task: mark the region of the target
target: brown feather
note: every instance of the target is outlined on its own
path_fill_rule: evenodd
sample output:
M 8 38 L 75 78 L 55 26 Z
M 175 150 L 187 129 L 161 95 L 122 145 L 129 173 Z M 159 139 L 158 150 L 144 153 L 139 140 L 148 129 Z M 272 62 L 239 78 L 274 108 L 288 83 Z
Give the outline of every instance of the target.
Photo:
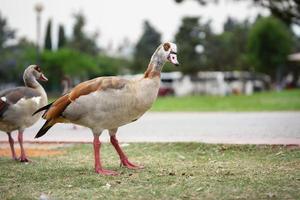
M 0 98 L 0 118 L 2 116 L 7 109 L 9 105 L 9 104 L 4 101 L 3 102 Z
M 149 78 L 160 77 L 160 72 L 158 71 L 153 70 L 153 64 L 149 64 L 147 69 L 144 74 L 144 78 Z
M 115 89 L 119 89 L 123 88 L 128 81 L 128 80 L 123 79 L 115 77 L 101 77 L 99 78 L 93 79 L 79 84 L 70 91 L 70 93 L 58 98 L 46 112 L 43 117 L 44 119 L 48 120 L 51 125 L 52 125 L 59 122 L 63 122 L 64 120 L 61 116 L 61 115 L 66 108 L 70 103 L 74 101 L 81 96 L 86 95 L 87 95 L 98 90 Z
M 170 43 L 164 43 L 163 46 L 164 50 L 167 51 L 169 50 L 171 46 Z
M 43 118 L 47 120 L 51 120 L 56 118 L 60 116 L 61 114 L 65 109 L 71 102 L 68 96 L 69 95 L 64 95 L 66 96 L 63 96 L 58 99 L 52 105 L 46 112 L 43 117 Z
M 85 95 L 86 95 L 99 89 L 100 87 L 100 83 L 102 82 L 96 81 L 99 79 L 91 79 L 93 80 L 86 81 L 77 85 L 74 89 L 72 89 L 68 96 L 71 101 L 73 101 L 79 97 Z

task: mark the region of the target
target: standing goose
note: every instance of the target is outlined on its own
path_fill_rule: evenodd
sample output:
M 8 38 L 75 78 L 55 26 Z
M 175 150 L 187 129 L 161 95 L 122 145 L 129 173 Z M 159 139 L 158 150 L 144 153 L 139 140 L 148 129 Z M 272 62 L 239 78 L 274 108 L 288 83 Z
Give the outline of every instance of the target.
M 25 87 L 18 87 L 11 89 L 5 90 L 0 92 L 0 130 L 7 133 L 13 159 L 17 159 L 16 154 L 14 148 L 14 141 L 11 135 L 11 131 L 18 130 L 18 140 L 20 145 L 21 151 L 20 162 L 28 162 L 23 145 L 23 135 L 24 129 L 33 125 L 41 116 L 41 114 L 34 116 L 31 115 L 35 110 L 43 106 L 47 105 L 48 101 L 46 93 L 42 86 L 38 82 L 37 80 L 45 81 L 49 80 L 44 76 L 39 66 L 35 65 L 31 65 L 24 71 L 23 80 L 24 78 Z
M 38 138 L 42 136 L 56 123 L 73 123 L 88 127 L 92 130 L 94 137 L 93 141 L 95 165 L 95 172 L 99 174 L 108 175 L 116 175 L 116 172 L 108 170 L 102 168 L 99 151 L 101 144 L 99 138 L 104 129 L 108 129 L 110 136 L 110 141 L 118 153 L 122 165 L 130 169 L 136 169 L 143 168 L 130 162 L 122 150 L 116 138 L 116 134 L 119 127 L 132 122 L 138 119 L 150 108 L 157 97 L 160 84 L 160 75 L 163 65 L 168 61 L 178 66 L 177 55 L 177 49 L 176 44 L 168 42 L 159 46 L 153 54 L 147 69 L 144 74 L 143 78 L 136 80 L 128 80 L 117 77 L 99 77 L 79 84 L 75 87 L 67 94 L 61 97 L 54 102 L 36 111 L 36 113 L 46 109 L 43 118 L 47 120 L 34 138 Z

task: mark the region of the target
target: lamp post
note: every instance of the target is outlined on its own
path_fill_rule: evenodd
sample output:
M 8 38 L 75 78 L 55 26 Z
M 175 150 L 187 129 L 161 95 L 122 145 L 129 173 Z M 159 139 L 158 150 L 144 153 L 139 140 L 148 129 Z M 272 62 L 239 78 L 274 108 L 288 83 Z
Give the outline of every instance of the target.
M 40 62 L 40 37 L 41 33 L 40 35 L 41 29 L 41 13 L 43 10 L 43 5 L 41 3 L 37 3 L 34 8 L 37 14 L 36 23 L 36 32 L 37 30 L 36 34 L 37 38 L 36 39 L 36 63 L 39 64 Z

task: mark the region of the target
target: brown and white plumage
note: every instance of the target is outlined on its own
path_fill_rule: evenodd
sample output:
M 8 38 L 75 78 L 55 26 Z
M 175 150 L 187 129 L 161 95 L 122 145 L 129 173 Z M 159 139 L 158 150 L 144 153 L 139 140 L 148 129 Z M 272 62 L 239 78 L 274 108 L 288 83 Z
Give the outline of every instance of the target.
M 33 125 L 41 116 L 41 114 L 34 116 L 31 115 L 36 109 L 47 104 L 48 101 L 46 93 L 41 85 L 37 81 L 37 79 L 46 81 L 47 79 L 41 71 L 40 67 L 35 65 L 31 65 L 24 71 L 23 80 L 24 78 L 25 87 L 18 87 L 0 92 L 0 130 L 8 133 L 9 140 L 10 144 L 13 158 L 17 158 L 16 157 L 13 145 L 14 142 L 11 136 L 11 132 L 15 130 L 19 130 L 19 135 L 18 137 L 21 148 L 21 161 L 27 161 L 27 160 L 23 146 L 23 133 L 24 129 L 28 127 Z
M 176 53 L 177 49 L 175 44 L 171 43 L 164 43 L 158 47 L 153 55 L 143 78 L 136 80 L 129 80 L 117 77 L 100 77 L 81 83 L 75 87 L 67 94 L 59 98 L 52 104 L 38 110 L 38 112 L 42 110 L 46 110 L 43 118 L 47 120 L 35 137 L 39 137 L 43 135 L 56 123 L 66 123 L 70 122 L 91 128 L 94 134 L 95 164 L 95 169 L 97 173 L 106 174 L 115 174 L 113 172 L 102 169 L 98 154 L 100 146 L 99 137 L 103 130 L 108 129 L 111 137 L 111 141 L 119 154 L 122 164 L 129 168 L 137 168 L 139 167 L 129 162 L 127 158 L 119 146 L 115 137 L 118 127 L 125 125 L 134 121 L 141 117 L 152 105 L 156 99 L 160 83 L 160 73 L 164 63 L 168 60 L 174 64 L 178 64 Z

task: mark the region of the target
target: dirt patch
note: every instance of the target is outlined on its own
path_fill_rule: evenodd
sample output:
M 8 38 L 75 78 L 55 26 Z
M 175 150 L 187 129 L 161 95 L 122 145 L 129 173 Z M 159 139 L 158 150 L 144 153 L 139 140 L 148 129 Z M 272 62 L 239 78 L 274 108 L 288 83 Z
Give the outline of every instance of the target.
M 60 150 L 46 149 L 37 149 L 27 148 L 25 149 L 27 157 L 38 157 L 51 156 L 62 155 L 66 153 L 64 150 Z M 0 157 L 10 157 L 11 155 L 11 150 L 8 148 L 0 148 Z M 17 155 L 20 155 L 20 149 L 16 148 L 15 150 Z

